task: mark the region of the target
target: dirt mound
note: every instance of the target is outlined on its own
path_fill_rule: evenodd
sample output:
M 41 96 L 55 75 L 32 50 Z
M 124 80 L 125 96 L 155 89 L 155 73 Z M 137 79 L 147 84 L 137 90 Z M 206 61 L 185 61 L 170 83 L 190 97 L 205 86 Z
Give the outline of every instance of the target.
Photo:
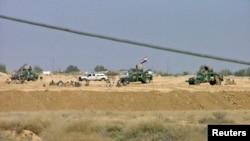
M 0 112 L 15 111 L 47 111 L 70 110 L 107 110 L 130 111 L 147 111 L 170 110 L 212 110 L 223 109 L 227 110 L 244 109 L 250 109 L 249 96 L 250 98 L 250 92 L 235 92 L 231 91 L 225 92 L 214 92 L 214 93 L 202 91 L 198 92 L 190 92 L 181 90 L 177 90 L 169 92 L 152 91 L 146 92 L 107 92 L 85 91 L 26 91 L 28 92 L 20 91 L 15 91 L 12 90 L 0 92 L 1 97 L 0 100 Z
M 0 139 L 10 140 L 21 141 L 42 141 L 42 139 L 34 133 L 31 131 L 27 130 L 23 130 L 22 132 L 18 134 L 16 131 L 5 131 L 1 133 L 0 134 L 1 139 L 0 137 Z

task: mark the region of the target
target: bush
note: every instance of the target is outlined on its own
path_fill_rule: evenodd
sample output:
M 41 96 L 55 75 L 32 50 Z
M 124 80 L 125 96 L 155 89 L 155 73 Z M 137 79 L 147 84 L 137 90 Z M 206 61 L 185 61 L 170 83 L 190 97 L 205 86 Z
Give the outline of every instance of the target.
M 96 71 L 94 72 L 98 72 L 107 71 L 107 70 L 104 66 L 100 65 L 97 65 L 94 70 Z
M 220 74 L 226 76 L 234 74 L 228 69 L 224 69 L 220 71 Z
M 150 121 L 146 122 L 142 122 L 137 124 L 130 128 L 125 131 L 125 135 L 123 140 L 143 140 L 173 140 L 171 141 L 177 140 L 179 135 L 174 134 L 170 133 L 170 131 L 162 124 L 158 122 L 154 121 Z
M 35 73 L 42 73 L 43 71 L 43 69 L 38 66 L 34 66 L 34 69 L 33 69 Z
M 6 66 L 4 64 L 0 64 L 0 72 L 7 73 Z
M 229 119 L 224 118 L 226 117 L 226 113 L 222 112 L 214 112 L 213 115 L 215 117 L 210 118 L 212 117 L 208 118 L 210 117 L 201 118 L 198 122 L 203 124 L 216 123 L 234 123 L 234 121 Z
M 234 75 L 237 76 L 250 76 L 250 67 L 246 69 L 242 69 L 240 70 L 235 72 Z
M 77 66 L 71 65 L 70 65 L 66 68 L 65 73 L 79 72 L 80 71 Z
M 12 120 L 14 121 L 0 121 L 0 129 L 5 130 L 11 130 L 15 131 L 19 134 L 20 133 L 24 130 L 28 130 L 33 132 L 38 135 L 46 128 L 51 124 L 46 120 L 43 120 L 39 118 L 31 118 L 33 119 L 28 119 L 24 121 Z
M 68 133 L 78 132 L 84 134 L 89 134 L 94 132 L 94 133 L 98 131 L 99 127 L 98 126 L 94 124 L 92 120 L 84 120 L 80 121 L 76 121 L 72 123 L 67 127 L 65 132 Z

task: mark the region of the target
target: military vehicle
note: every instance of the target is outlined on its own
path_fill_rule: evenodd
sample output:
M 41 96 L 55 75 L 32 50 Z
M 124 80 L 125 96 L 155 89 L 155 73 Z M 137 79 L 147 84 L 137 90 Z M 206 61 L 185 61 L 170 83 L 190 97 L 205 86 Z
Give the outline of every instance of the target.
M 140 65 L 136 65 L 136 69 L 133 69 L 129 71 L 128 72 L 127 76 L 125 76 L 121 77 L 118 81 L 118 85 L 123 84 L 123 85 L 127 85 L 131 82 L 140 82 L 145 84 L 146 83 L 150 83 L 153 79 L 153 75 L 151 71 L 149 70 L 144 71 L 143 68 L 142 64 L 138 64 Z
M 223 80 L 223 75 L 220 74 L 213 71 L 213 68 L 212 68 L 208 66 L 204 65 L 200 67 L 200 69 L 197 73 L 195 77 L 191 77 L 187 80 L 185 81 L 189 83 L 189 85 L 199 85 L 201 83 L 210 83 L 210 85 L 220 85 Z
M 16 80 L 14 81 L 19 81 L 24 82 L 25 80 L 30 81 L 34 81 L 38 80 L 38 74 L 36 74 L 36 73 L 32 71 L 32 67 L 30 65 L 26 64 L 22 66 L 17 72 L 12 75 L 10 79 L 13 81 Z

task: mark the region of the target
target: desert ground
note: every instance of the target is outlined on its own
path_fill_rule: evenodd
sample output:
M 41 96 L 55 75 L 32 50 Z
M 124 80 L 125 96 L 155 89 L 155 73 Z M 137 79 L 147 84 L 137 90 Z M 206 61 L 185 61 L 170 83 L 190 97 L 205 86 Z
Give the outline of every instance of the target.
M 159 121 L 169 125 L 170 121 L 180 124 L 187 123 L 191 124 L 204 123 L 200 120 L 213 115 L 225 115 L 227 112 L 227 118 L 233 119 L 233 123 L 249 123 L 250 109 L 250 77 L 225 76 L 224 79 L 234 80 L 235 85 L 228 85 L 223 81 L 221 85 L 216 85 L 212 86 L 208 83 L 204 83 L 199 85 L 190 85 L 185 81 L 193 75 L 181 76 L 154 76 L 153 81 L 148 84 L 143 84 L 139 82 L 131 83 L 126 86 L 115 86 L 119 76 L 111 79 L 111 84 L 108 84 L 104 81 L 91 81 L 87 86 L 85 82 L 80 82 L 82 85 L 78 87 L 67 85 L 65 86 L 49 85 L 52 80 L 55 82 L 61 81 L 65 82 L 78 81 L 78 75 L 63 74 L 49 75 L 42 75 L 43 79 L 36 81 L 26 81 L 22 84 L 17 84 L 13 82 L 7 84 L 6 81 L 11 75 L 0 73 L 0 118 L 0 124 L 6 123 L 6 118 L 11 119 L 16 119 L 18 114 L 19 119 L 32 115 L 36 115 L 36 121 L 39 116 L 43 118 L 51 116 L 59 115 L 59 119 L 63 117 L 68 120 L 74 117 L 78 117 L 90 119 L 91 117 L 91 122 L 99 122 L 101 121 L 112 122 L 112 126 L 114 121 L 121 123 L 127 123 L 131 126 L 136 121 L 142 121 L 146 119 L 149 121 Z M 65 140 L 113 140 L 111 135 L 106 138 L 94 135 L 86 137 L 78 137 L 75 133 L 73 138 L 65 138 Z M 193 140 L 192 137 L 179 138 L 179 135 L 175 140 Z M 201 140 L 207 140 L 203 135 L 193 135 Z M 43 139 L 48 136 L 47 132 L 39 132 Z M 55 140 L 63 138 L 56 138 L 51 136 L 45 140 Z M 114 139 L 115 140 L 121 140 L 124 136 Z M 0 131 L 6 128 L 0 125 Z M 0 135 L 0 139 L 6 137 L 6 135 Z M 156 137 L 148 140 L 157 140 Z M 130 135 L 128 140 L 133 140 Z M 44 113 L 42 116 L 37 113 Z M 13 130 L 10 126 L 8 130 Z
M 42 111 L 65 110 L 107 110 L 130 111 L 144 111 L 167 110 L 217 110 L 222 109 L 227 110 L 250 109 L 250 77 L 240 77 L 228 76 L 223 79 L 228 78 L 235 81 L 236 85 L 225 85 L 224 82 L 220 85 L 211 86 L 208 82 L 200 85 L 189 85 L 185 80 L 192 76 L 169 76 L 167 77 L 155 76 L 150 84 L 143 84 L 139 82 L 130 83 L 130 85 L 118 87 L 116 85 L 117 77 L 111 80 L 111 86 L 104 81 L 100 82 L 91 81 L 87 87 L 83 81 L 82 86 L 78 87 L 68 86 L 51 86 L 48 84 L 52 81 L 57 82 L 61 79 L 64 83 L 73 81 L 77 81 L 78 75 L 59 75 L 43 76 L 43 79 L 35 82 L 31 81 L 27 81 L 23 84 L 18 84 L 12 83 L 8 84 L 5 82 L 9 75 L 1 74 L 0 79 L 0 112 L 19 111 Z

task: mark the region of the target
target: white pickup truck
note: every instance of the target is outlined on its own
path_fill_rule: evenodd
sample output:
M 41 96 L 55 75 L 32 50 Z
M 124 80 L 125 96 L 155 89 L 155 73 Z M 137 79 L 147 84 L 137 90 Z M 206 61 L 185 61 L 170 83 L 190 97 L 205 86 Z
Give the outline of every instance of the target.
M 100 73 L 90 73 L 84 76 L 79 76 L 79 81 L 104 81 L 108 80 L 108 76 L 104 75 L 106 74 Z

